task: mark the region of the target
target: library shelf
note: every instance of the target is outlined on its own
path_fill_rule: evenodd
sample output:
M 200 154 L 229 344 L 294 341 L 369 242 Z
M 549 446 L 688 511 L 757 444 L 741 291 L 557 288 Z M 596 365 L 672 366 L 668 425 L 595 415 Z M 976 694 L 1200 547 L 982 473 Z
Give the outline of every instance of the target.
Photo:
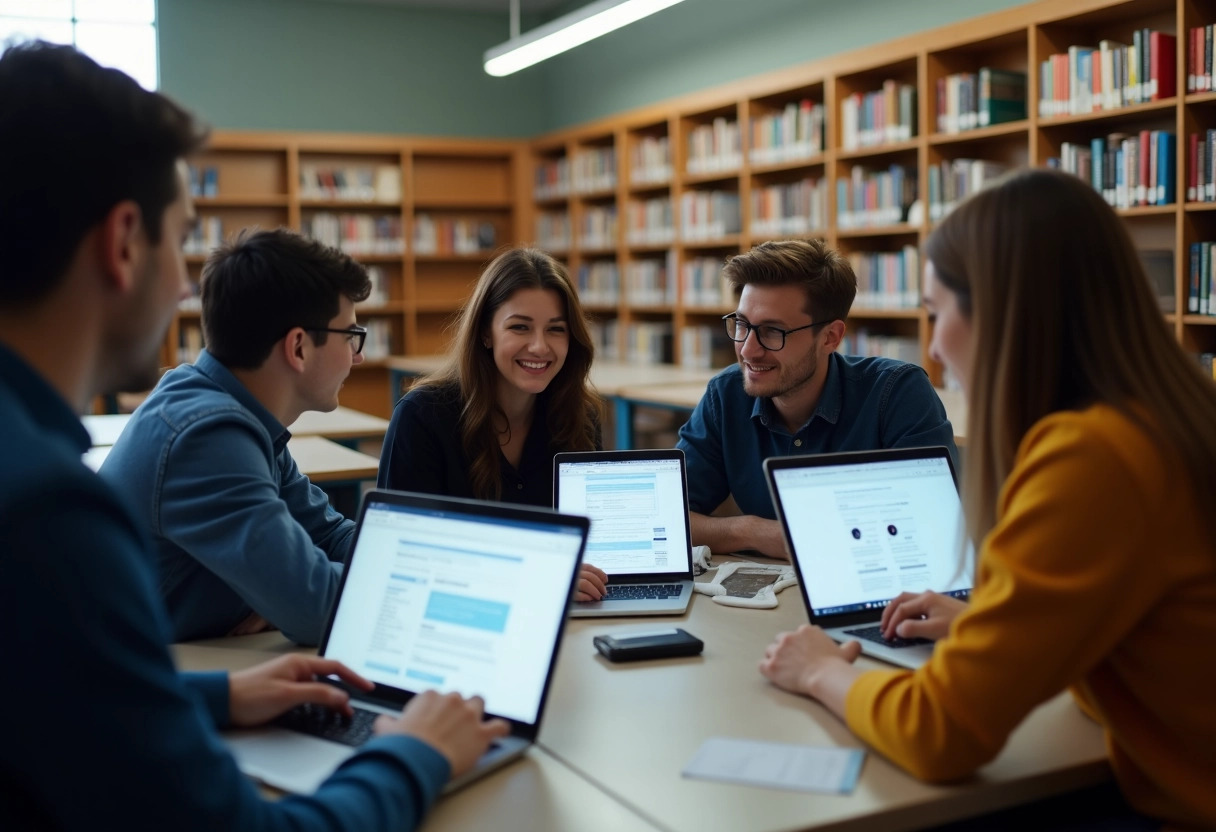
M 1027 134 L 1031 126 L 1029 120 L 1024 119 L 992 125 L 988 127 L 962 131 L 955 133 L 933 133 L 928 138 L 928 145 L 933 146 L 943 146 L 963 144 L 987 140 L 998 137 L 1016 136 L 1022 134 Z

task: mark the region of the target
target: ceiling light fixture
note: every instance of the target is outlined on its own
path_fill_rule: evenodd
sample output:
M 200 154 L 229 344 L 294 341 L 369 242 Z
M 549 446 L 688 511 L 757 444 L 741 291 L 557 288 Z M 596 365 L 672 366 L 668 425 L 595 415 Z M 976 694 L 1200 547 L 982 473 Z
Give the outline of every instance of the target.
M 505 76 L 535 64 L 676 4 L 683 0 L 599 0 L 541 26 L 522 36 L 518 32 L 518 1 L 512 0 L 512 36 L 510 40 L 486 51 L 484 57 L 485 72 L 493 76 Z

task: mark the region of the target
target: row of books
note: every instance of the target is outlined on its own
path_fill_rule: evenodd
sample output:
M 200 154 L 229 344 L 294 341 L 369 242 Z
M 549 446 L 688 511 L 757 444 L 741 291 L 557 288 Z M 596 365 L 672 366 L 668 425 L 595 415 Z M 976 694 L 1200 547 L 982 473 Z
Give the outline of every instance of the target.
M 300 169 L 300 194 L 302 198 L 312 200 L 361 201 L 376 203 L 397 203 L 401 201 L 401 171 L 398 165 L 327 165 L 301 164 Z
M 673 325 L 668 322 L 636 322 L 628 325 L 625 329 L 625 360 L 636 364 L 673 363 Z
M 687 307 L 700 307 L 716 309 L 729 305 L 733 299 L 731 292 L 723 276 L 723 260 L 703 256 L 691 259 L 683 264 L 681 272 L 683 304 Z
M 1188 135 L 1187 201 L 1216 202 L 1216 130 L 1208 130 L 1202 133 L 1192 133 Z
M 687 141 L 687 154 L 686 169 L 689 174 L 697 175 L 736 170 L 741 166 L 742 160 L 741 136 L 738 122 L 719 116 L 710 123 L 697 125 L 690 131 Z
M 844 354 L 872 357 L 884 357 L 917 364 L 921 363 L 921 358 L 919 341 L 915 337 L 882 335 L 874 333 L 865 326 L 846 332 L 838 351 Z
M 665 245 L 674 241 L 675 237 L 674 219 L 671 198 L 666 196 L 630 202 L 627 207 L 626 226 L 626 239 L 630 245 Z
M 803 99 L 797 102 L 789 101 L 781 111 L 752 119 L 749 158 L 753 164 L 773 164 L 809 158 L 823 153 L 825 146 L 825 129 L 826 115 L 824 106 L 809 99 Z
M 1061 155 L 1058 160 L 1049 159 L 1047 164 L 1053 164 L 1090 182 L 1107 203 L 1117 208 L 1173 204 L 1176 200 L 1176 145 L 1173 132 L 1144 130 L 1137 134 L 1113 133 L 1105 137 L 1095 137 L 1089 144 L 1065 142 L 1061 144 Z
M 1134 104 L 1166 99 L 1176 95 L 1176 39 L 1174 35 L 1145 28 L 1134 30 L 1132 45 L 1102 39 L 1097 47 L 1074 45 L 1065 53 L 1053 54 L 1040 63 L 1040 89 L 1039 112 L 1040 118 L 1115 109 Z
M 390 301 L 390 290 L 385 270 L 379 266 L 374 265 L 365 267 L 372 287 L 367 298 L 360 304 L 364 307 L 371 307 L 382 306 Z
M 536 239 L 539 246 L 544 249 L 560 251 L 570 248 L 571 235 L 570 216 L 564 212 L 542 212 L 537 215 L 536 224 Z
M 570 193 L 571 186 L 570 167 L 569 160 L 564 156 L 556 158 L 541 160 L 537 163 L 534 172 L 534 197 L 540 200 L 567 197 Z
M 1201 369 L 1216 381 L 1216 353 L 1210 352 L 1199 353 L 1196 357 Z
M 613 146 L 580 149 L 575 152 L 571 169 L 574 192 L 585 193 L 615 189 L 617 179 L 616 156 Z
M 796 235 L 826 228 L 828 217 L 828 186 L 826 180 L 809 177 L 795 182 L 771 185 L 753 189 L 751 193 L 751 230 L 753 234 L 776 235 Z
M 1188 280 L 1187 312 L 1191 314 L 1216 316 L 1216 280 L 1212 280 L 1216 273 L 1216 265 L 1213 261 L 1216 256 L 1216 243 L 1206 241 L 1192 244 L 1189 248 L 1190 258 Z
M 738 192 L 717 190 L 708 191 L 698 190 L 684 192 L 680 197 L 681 233 L 685 240 L 700 240 L 715 239 L 731 234 L 738 234 L 741 229 L 740 201 Z
M 1025 72 L 984 67 L 977 73 L 958 73 L 939 78 L 937 82 L 936 117 L 938 132 L 952 134 L 1027 118 L 1027 78 Z
M 945 217 L 962 199 L 979 190 L 990 181 L 1005 172 L 1005 166 L 999 163 L 985 160 L 965 159 L 944 160 L 938 164 L 930 166 L 927 172 L 927 185 L 930 220 L 935 222 Z
M 847 255 L 857 277 L 857 291 L 855 306 L 860 309 L 914 309 L 920 305 L 920 255 L 917 246 L 907 245 L 897 252 L 854 252 Z
M 193 198 L 204 197 L 215 197 L 219 195 L 219 172 L 217 167 L 213 165 L 198 166 L 193 164 L 188 164 L 188 178 L 190 194 Z
M 211 215 L 200 217 L 190 230 L 183 246 L 184 253 L 188 255 L 207 255 L 215 248 L 221 245 L 224 239 L 222 222 L 219 216 Z
M 672 173 L 670 143 L 667 136 L 653 136 L 645 135 L 632 145 L 630 160 L 630 183 L 641 185 L 670 182 Z
M 630 262 L 626 269 L 626 285 L 627 297 L 630 303 L 639 306 L 652 306 L 671 305 L 675 303 L 675 282 L 669 278 L 674 274 L 674 252 L 669 252 L 665 259 L 649 258 Z
M 615 306 L 619 302 L 620 292 L 620 277 L 618 265 L 613 260 L 598 260 L 581 264 L 576 275 L 578 294 L 583 304 Z
M 736 358 L 733 343 L 726 334 L 723 327 L 704 324 L 683 326 L 680 335 L 680 362 L 683 367 L 697 369 L 708 369 L 727 366 L 735 362 Z
M 917 186 L 916 169 L 894 164 L 884 171 L 875 171 L 859 165 L 852 169 L 848 178 L 838 178 L 837 183 L 837 227 L 845 230 L 902 223 L 907 220 L 909 207 L 917 200 Z
M 473 254 L 493 250 L 497 244 L 497 231 L 493 223 L 468 218 L 435 217 L 422 212 L 415 217 L 413 240 L 415 253 L 421 255 Z
M 339 248 L 353 256 L 372 254 L 379 255 L 405 253 L 405 244 L 401 217 L 396 215 L 342 214 L 319 212 L 303 218 L 303 233 L 327 245 Z
M 596 350 L 596 358 L 607 361 L 620 361 L 619 337 L 619 322 L 614 318 L 599 320 L 593 318 L 588 323 L 589 333 Z
M 591 249 L 606 249 L 615 247 L 617 240 L 617 210 L 614 204 L 588 206 L 583 214 L 579 231 L 579 245 L 584 248 Z
M 1210 24 L 1200 27 L 1194 27 L 1188 30 L 1187 92 L 1211 91 L 1214 87 L 1213 80 L 1213 36 L 1216 25 Z
M 845 150 L 852 150 L 908 140 L 917 135 L 916 111 L 917 107 L 917 92 L 915 86 L 889 79 L 884 81 L 882 89 L 866 93 L 855 93 L 844 98 L 841 104 L 841 123 L 842 145 Z
M 361 322 L 369 329 L 362 354 L 366 360 L 384 359 L 395 353 L 392 340 L 392 326 L 391 321 L 385 319 L 371 318 Z

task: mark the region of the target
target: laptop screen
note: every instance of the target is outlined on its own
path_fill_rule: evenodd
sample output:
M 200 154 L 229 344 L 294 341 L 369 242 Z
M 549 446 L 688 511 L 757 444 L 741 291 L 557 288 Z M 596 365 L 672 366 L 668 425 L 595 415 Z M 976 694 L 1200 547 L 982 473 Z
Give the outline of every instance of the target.
M 691 569 L 682 460 L 673 454 L 668 458 L 626 458 L 570 461 L 559 457 L 556 470 L 557 504 L 563 512 L 585 515 L 591 519 L 585 561 L 602 569 L 609 575 L 639 575 L 684 572 Z
M 813 615 L 829 615 L 880 608 L 904 591 L 919 592 L 929 589 L 964 597 L 972 585 L 973 551 L 968 543 L 964 568 L 960 570 L 959 555 L 964 534 L 960 501 L 947 458 L 941 457 L 821 464 L 804 467 L 778 467 L 770 472 L 803 581 Z
M 324 651 L 375 682 L 414 692 L 429 689 L 484 697 L 488 713 L 531 724 L 536 721 L 566 608 L 582 542 L 581 530 L 571 525 L 488 516 L 451 509 L 427 508 L 372 501 L 367 504 Z

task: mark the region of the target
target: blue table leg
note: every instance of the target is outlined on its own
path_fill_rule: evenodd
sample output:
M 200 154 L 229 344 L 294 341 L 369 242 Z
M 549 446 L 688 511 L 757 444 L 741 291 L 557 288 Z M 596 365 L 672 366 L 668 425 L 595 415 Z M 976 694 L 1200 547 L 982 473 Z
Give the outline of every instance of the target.
M 615 426 L 615 446 L 617 450 L 629 450 L 633 448 L 634 437 L 633 433 L 633 403 L 629 400 L 616 395 L 613 399 Z

